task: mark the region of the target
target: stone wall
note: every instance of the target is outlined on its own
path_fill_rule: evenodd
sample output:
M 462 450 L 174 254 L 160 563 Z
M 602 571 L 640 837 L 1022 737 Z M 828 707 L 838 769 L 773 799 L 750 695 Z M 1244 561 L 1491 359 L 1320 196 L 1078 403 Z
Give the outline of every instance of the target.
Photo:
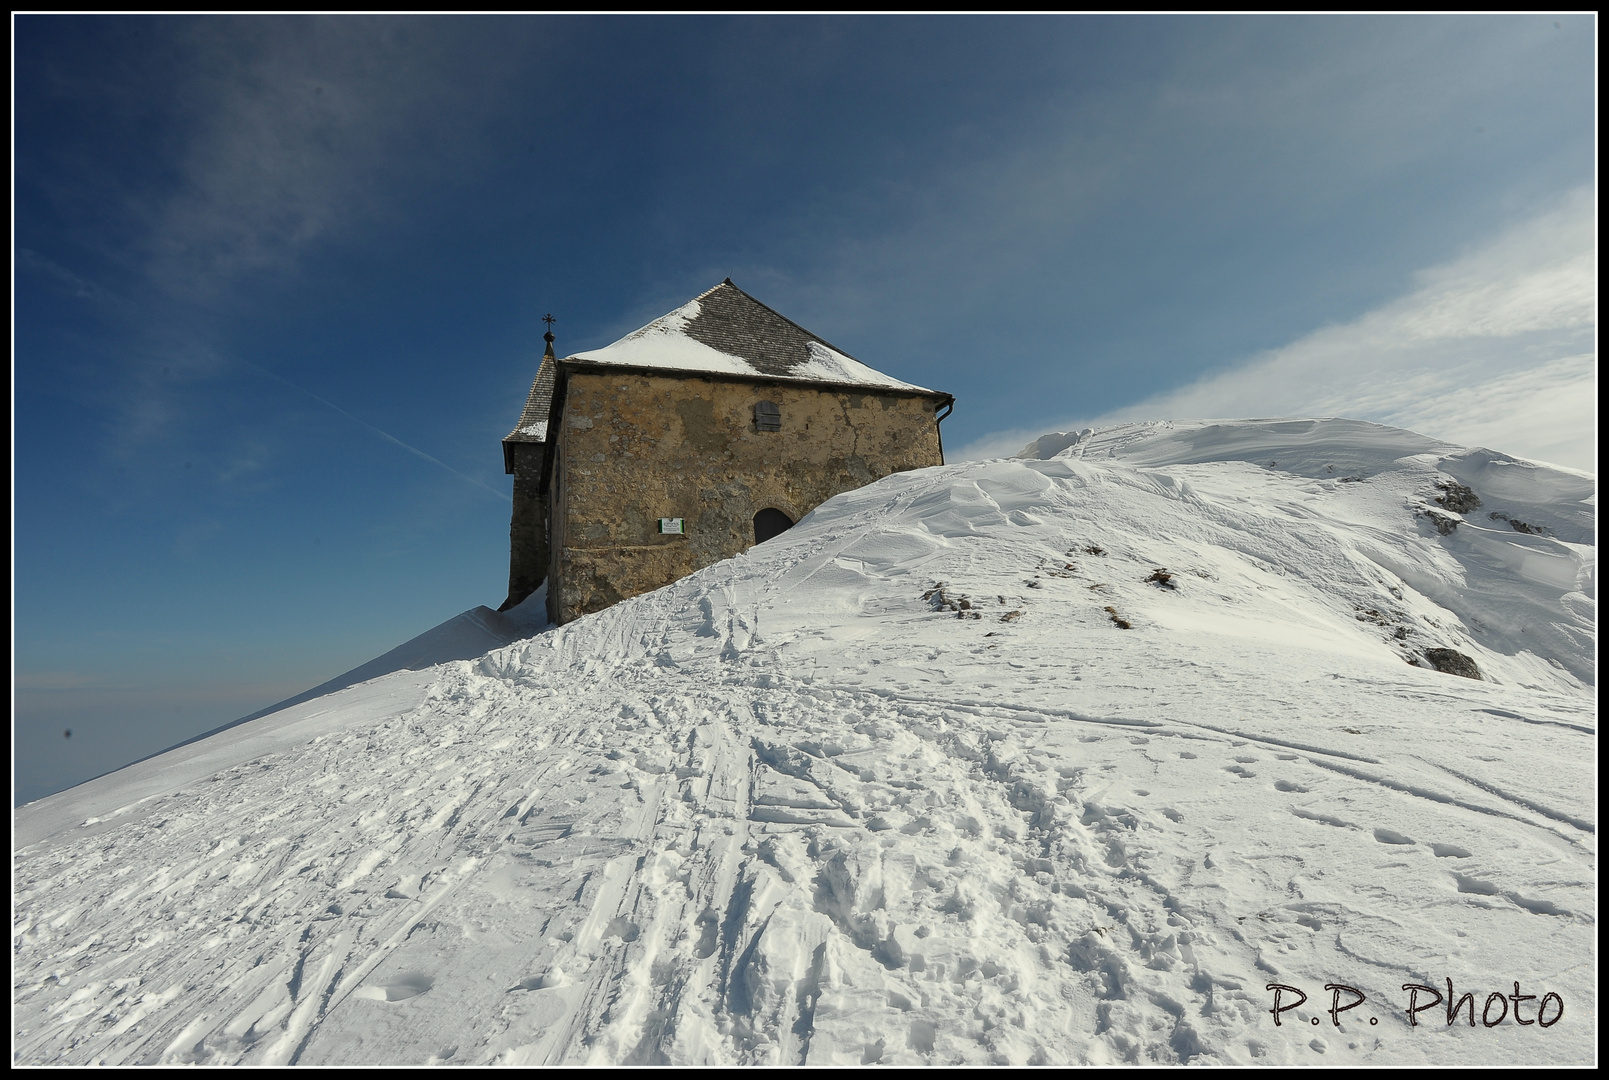
M 508 596 L 499 610 L 508 610 L 525 599 L 540 587 L 548 572 L 547 514 L 546 501 L 541 491 L 544 445 L 539 443 L 513 443 L 508 446 L 514 476 L 510 536 L 510 571 Z
M 795 521 L 828 498 L 896 472 L 942 464 L 934 398 L 881 391 L 864 393 L 700 378 L 572 371 L 568 379 L 554 462 L 549 611 L 561 623 L 673 582 L 695 570 L 740 553 L 754 544 L 753 516 L 764 507 L 778 508 Z M 781 431 L 758 431 L 754 420 L 754 404 L 764 399 L 780 406 Z M 686 535 L 660 535 L 660 518 L 684 518 Z

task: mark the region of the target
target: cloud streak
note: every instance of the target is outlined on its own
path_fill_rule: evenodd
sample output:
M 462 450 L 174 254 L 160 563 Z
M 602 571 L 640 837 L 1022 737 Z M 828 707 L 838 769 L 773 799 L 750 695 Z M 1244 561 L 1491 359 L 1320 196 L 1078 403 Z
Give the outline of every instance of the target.
M 1596 302 L 1595 197 L 1589 188 L 1571 191 L 1559 204 L 1458 259 L 1420 272 L 1410 293 L 1347 323 L 1324 327 L 1227 370 L 1097 416 L 1071 416 L 1060 428 L 1095 426 L 1144 419 L 1339 415 L 1408 427 L 1449 441 L 1480 444 L 1580 469 L 1595 470 Z M 960 458 L 1011 455 L 1046 429 L 1021 428 L 990 433 L 960 450 Z
M 250 16 L 208 19 L 192 25 L 175 79 L 185 90 L 177 99 L 194 104 L 177 116 L 180 150 L 174 165 L 176 187 L 160 201 L 146 206 L 148 271 L 173 297 L 207 300 L 246 274 L 293 270 L 309 248 L 323 239 L 394 218 L 418 192 L 483 148 L 475 138 L 468 96 L 503 67 L 501 55 L 474 72 L 467 70 L 458 38 L 440 33 L 439 21 L 429 19 L 344 17 Z
M 350 413 L 317 394 L 249 361 L 237 358 L 238 362 L 272 380 L 300 393 L 359 425 L 371 433 L 417 457 L 441 468 L 506 503 L 511 503 L 511 496 L 492 488 L 484 483 L 455 469 L 436 458 Z

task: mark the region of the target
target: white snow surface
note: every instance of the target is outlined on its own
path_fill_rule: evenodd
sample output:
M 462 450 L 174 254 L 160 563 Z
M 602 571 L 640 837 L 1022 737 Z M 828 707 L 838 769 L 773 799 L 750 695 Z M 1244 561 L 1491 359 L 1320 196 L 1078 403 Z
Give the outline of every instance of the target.
M 1039 439 L 1035 456 L 903 473 L 829 501 L 781 537 L 666 588 L 472 659 L 387 675 L 250 722 L 18 810 L 14 868 L 14 1061 L 23 1064 L 744 1064 L 1139 1063 L 1377 1065 L 1591 1064 L 1596 1042 L 1594 478 L 1366 423 L 1310 420 L 1149 424 Z M 1557 994 L 1564 1012 L 1551 1026 L 1448 1023 L 1441 1005 L 1408 1020 L 1406 983 L 1447 989 L 1459 994 Z M 1408 664 L 1437 646 L 1472 657 L 1480 681 Z M 1356 986 L 1368 1000 L 1333 1023 L 1325 983 Z M 1483 500 L 1461 514 L 1436 504 L 1455 481 Z M 1271 982 L 1309 995 L 1273 1024 Z
M 687 335 L 684 327 L 701 312 L 700 302 L 695 299 L 603 348 L 575 354 L 575 359 L 596 363 L 680 371 L 777 378 L 756 369 L 748 360 L 719 351 Z M 917 391 L 926 389 L 898 380 L 813 340 L 808 346 L 810 358 L 782 378 L 814 382 L 827 382 Z

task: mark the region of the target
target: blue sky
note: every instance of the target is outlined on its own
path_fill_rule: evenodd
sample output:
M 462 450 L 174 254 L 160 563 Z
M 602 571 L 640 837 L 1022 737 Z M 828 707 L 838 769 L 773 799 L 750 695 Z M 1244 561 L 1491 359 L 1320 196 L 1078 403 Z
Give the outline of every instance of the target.
M 1595 20 L 1585 16 L 1468 17 L 652 18 L 21 18 L 14 20 L 14 621 L 16 797 L 33 799 L 309 687 L 506 590 L 509 487 L 499 452 L 535 370 L 544 313 L 555 313 L 561 352 L 603 345 L 726 277 L 873 367 L 957 396 L 944 436 L 952 456 L 1009 453 L 1043 431 L 1130 418 L 1200 415 L 1352 414 L 1595 470 Z

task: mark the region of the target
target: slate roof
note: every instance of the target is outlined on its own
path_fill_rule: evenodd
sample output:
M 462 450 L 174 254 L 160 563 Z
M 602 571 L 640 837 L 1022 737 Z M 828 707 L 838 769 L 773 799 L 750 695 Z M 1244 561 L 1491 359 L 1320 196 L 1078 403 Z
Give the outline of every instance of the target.
M 696 373 L 708 373 L 902 390 L 949 399 L 948 395 L 897 380 L 865 365 L 750 296 L 727 279 L 690 302 L 605 347 L 556 361 L 550 351 L 543 357 L 516 428 L 504 439 L 506 467 L 512 471 L 507 444 L 546 442 L 557 364 L 573 362 Z
M 565 361 L 680 371 L 756 376 L 842 385 L 864 385 L 944 396 L 876 371 L 765 305 L 726 280 L 696 298 L 604 348 L 576 354 Z
M 521 415 L 512 432 L 504 438 L 503 443 L 545 443 L 553 390 L 556 362 L 550 351 L 541 362 Z
M 809 343 L 814 343 L 833 350 L 831 345 L 742 291 L 728 279 L 698 297 L 699 312 L 682 327 L 686 335 L 720 352 L 747 361 L 761 374 L 785 377 L 810 360 Z

